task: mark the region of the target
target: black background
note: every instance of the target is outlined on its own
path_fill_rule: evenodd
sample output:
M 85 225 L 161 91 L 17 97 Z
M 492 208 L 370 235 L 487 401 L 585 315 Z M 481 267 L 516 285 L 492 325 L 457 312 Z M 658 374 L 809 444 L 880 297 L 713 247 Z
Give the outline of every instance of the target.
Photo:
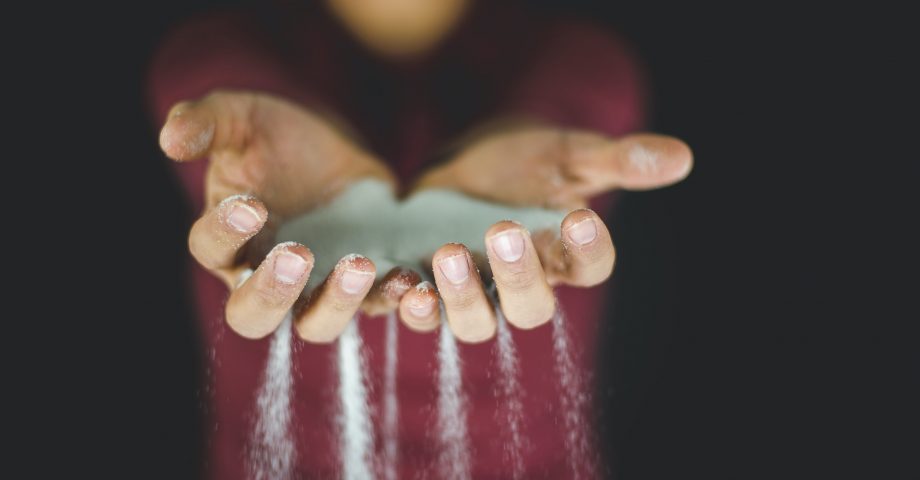
M 617 303 L 604 327 L 604 360 L 598 373 L 601 435 L 612 476 L 619 478 L 920 478 L 918 318 L 916 310 L 915 248 L 917 152 L 911 133 L 917 122 L 898 114 L 914 112 L 904 68 L 916 63 L 917 53 L 905 16 L 876 5 L 852 8 L 750 3 L 728 7 L 688 2 L 678 7 L 660 2 L 589 2 L 536 1 L 535 7 L 579 14 L 614 28 L 634 44 L 650 74 L 654 105 L 650 129 L 684 138 L 695 150 L 696 170 L 684 184 L 663 190 L 626 196 L 612 229 L 618 250 L 617 271 L 610 290 Z M 115 478 L 189 478 L 198 475 L 203 449 L 199 387 L 200 354 L 184 276 L 186 230 L 192 218 L 156 146 L 156 131 L 143 110 L 141 83 L 149 54 L 168 27 L 191 14 L 238 2 L 168 0 L 85 10 L 65 21 L 74 28 L 48 35 L 54 45 L 42 63 L 58 75 L 42 79 L 45 93 L 76 98 L 80 103 L 51 128 L 77 131 L 79 150 L 47 140 L 38 150 L 64 160 L 80 181 L 66 204 L 98 208 L 91 225 L 64 214 L 62 229 L 81 238 L 63 248 L 78 264 L 67 272 L 73 295 L 46 302 L 66 311 L 41 332 L 66 344 L 37 383 L 51 391 L 38 404 L 51 428 L 23 434 L 22 441 L 47 459 L 75 457 L 72 468 Z M 66 437 L 65 445 L 55 450 L 44 444 L 49 437 Z M 57 468 L 61 462 L 45 461 L 32 468 Z

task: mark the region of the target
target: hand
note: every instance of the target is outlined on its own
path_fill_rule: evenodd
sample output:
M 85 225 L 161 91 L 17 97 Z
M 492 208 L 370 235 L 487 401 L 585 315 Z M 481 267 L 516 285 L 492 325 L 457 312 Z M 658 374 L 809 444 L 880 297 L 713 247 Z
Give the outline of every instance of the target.
M 576 208 L 562 222 L 560 236 L 548 231 L 530 233 L 514 222 L 506 221 L 495 224 L 485 234 L 489 266 L 497 288 L 503 315 L 518 328 L 534 328 L 549 321 L 556 306 L 551 286 L 558 285 L 589 287 L 605 281 L 612 273 L 615 251 L 608 229 L 595 212 L 583 208 L 591 197 L 615 189 L 643 190 L 669 185 L 686 178 L 692 167 L 692 153 L 684 143 L 676 139 L 659 135 L 639 134 L 613 139 L 594 133 L 542 127 L 529 127 L 495 134 L 471 144 L 448 163 L 430 172 L 419 181 L 417 188 L 448 188 L 499 203 L 569 209 Z M 452 329 L 460 340 L 471 342 L 483 341 L 495 335 L 496 319 L 470 252 L 464 245 L 448 244 L 437 251 L 432 260 L 435 279 Z M 403 318 L 420 329 L 433 329 L 438 325 L 436 316 L 413 316 L 411 309 L 400 307 Z M 418 294 L 411 292 L 403 298 L 403 303 L 419 302 Z
M 288 243 L 271 247 L 274 228 L 286 219 L 308 211 L 334 197 L 353 180 L 371 177 L 395 184 L 393 176 L 380 161 L 357 146 L 327 120 L 284 99 L 257 93 L 220 91 L 196 101 L 174 105 L 160 134 L 162 151 L 179 162 L 210 156 L 205 182 L 206 207 L 203 216 L 192 226 L 188 244 L 195 259 L 233 289 L 225 309 L 228 325 L 243 337 L 260 338 L 274 331 L 293 306 L 297 330 L 306 340 L 322 342 L 334 340 L 366 299 L 368 305 L 395 308 L 402 293 L 419 281 L 417 274 L 402 270 L 390 272 L 369 296 L 375 275 L 374 264 L 364 257 L 343 259 L 309 301 L 300 295 L 315 263 L 311 252 L 304 244 Z M 252 276 L 237 288 L 242 273 L 258 264 Z

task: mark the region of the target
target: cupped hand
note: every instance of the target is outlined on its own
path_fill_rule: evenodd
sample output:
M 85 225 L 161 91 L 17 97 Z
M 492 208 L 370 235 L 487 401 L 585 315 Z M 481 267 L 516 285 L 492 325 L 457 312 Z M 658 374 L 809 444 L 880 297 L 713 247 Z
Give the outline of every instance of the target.
M 573 210 L 563 219 L 559 234 L 549 231 L 531 233 L 511 220 L 495 223 L 485 234 L 489 270 L 496 285 L 502 312 L 509 322 L 520 328 L 534 328 L 549 321 L 556 309 L 552 285 L 590 287 L 605 281 L 612 273 L 616 253 L 609 231 L 600 216 L 585 207 L 591 197 L 614 189 L 643 190 L 669 185 L 686 178 L 692 167 L 692 153 L 685 143 L 671 137 L 649 134 L 637 134 L 614 139 L 599 134 L 539 126 L 496 133 L 472 143 L 446 164 L 433 170 L 420 179 L 416 189 L 447 188 L 499 203 Z M 461 341 L 478 342 L 491 338 L 496 330 L 496 318 L 473 257 L 465 245 L 449 244 L 437 250 L 432 260 L 434 277 L 452 330 Z M 433 290 L 411 292 L 403 297 L 400 308 L 404 321 L 420 330 L 437 328 L 437 316 L 426 311 L 416 314 L 412 307 L 437 298 Z
M 318 290 L 308 299 L 301 295 L 315 262 L 307 246 L 290 242 L 272 246 L 275 228 L 290 217 L 307 212 L 333 198 L 354 180 L 373 177 L 394 185 L 394 176 L 380 161 L 354 143 L 330 121 L 287 100 L 265 94 L 236 91 L 218 91 L 196 101 L 181 102 L 172 108 L 159 136 L 162 150 L 178 162 L 210 157 L 205 183 L 205 212 L 192 226 L 188 244 L 195 259 L 233 289 L 225 309 L 228 325 L 243 337 L 260 338 L 274 331 L 291 308 L 299 335 L 310 341 L 325 342 L 334 340 L 361 305 L 395 308 L 403 292 L 420 281 L 416 273 L 394 269 L 374 288 L 375 268 L 371 260 L 358 256 L 344 257 Z M 251 276 L 241 284 L 243 273 L 254 269 Z

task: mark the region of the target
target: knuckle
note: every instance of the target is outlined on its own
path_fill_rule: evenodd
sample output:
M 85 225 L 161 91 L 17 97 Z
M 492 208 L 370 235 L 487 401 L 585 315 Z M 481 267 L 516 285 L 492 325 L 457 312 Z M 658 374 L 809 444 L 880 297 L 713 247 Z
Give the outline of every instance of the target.
M 540 276 L 535 272 L 530 270 L 515 272 L 505 272 L 495 277 L 500 287 L 511 293 L 527 292 L 531 290 L 536 286 Z
M 291 300 L 286 292 L 280 290 L 270 285 L 256 285 L 253 289 L 250 294 L 254 302 L 260 309 L 275 310 L 288 307 Z
M 349 299 L 334 299 L 329 302 L 330 308 L 337 313 L 346 314 L 352 314 L 358 309 L 359 305 L 356 301 Z
M 474 309 L 478 305 L 480 298 L 475 292 L 465 292 L 443 298 L 445 304 L 445 308 L 460 312 L 466 312 Z
M 316 300 L 322 308 L 337 314 L 349 315 L 355 312 L 360 306 L 363 300 L 364 296 L 359 294 L 351 295 L 344 293 L 327 287 Z

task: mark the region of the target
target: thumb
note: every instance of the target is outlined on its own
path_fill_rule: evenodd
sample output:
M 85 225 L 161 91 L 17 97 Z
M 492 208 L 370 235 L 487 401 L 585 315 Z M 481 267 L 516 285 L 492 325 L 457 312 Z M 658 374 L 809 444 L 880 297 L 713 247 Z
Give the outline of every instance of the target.
M 252 127 L 248 120 L 256 99 L 255 93 L 235 92 L 218 91 L 210 94 L 200 100 L 179 102 L 171 108 L 159 137 L 160 147 L 167 156 L 178 161 L 187 161 L 204 157 L 217 150 L 241 147 L 250 135 Z
M 667 186 L 683 180 L 691 171 L 694 158 L 689 147 L 682 141 L 672 137 L 654 134 L 634 134 L 615 139 L 587 132 L 567 132 L 568 156 L 566 163 L 567 173 L 583 182 L 589 195 L 598 194 L 611 189 L 644 190 Z

